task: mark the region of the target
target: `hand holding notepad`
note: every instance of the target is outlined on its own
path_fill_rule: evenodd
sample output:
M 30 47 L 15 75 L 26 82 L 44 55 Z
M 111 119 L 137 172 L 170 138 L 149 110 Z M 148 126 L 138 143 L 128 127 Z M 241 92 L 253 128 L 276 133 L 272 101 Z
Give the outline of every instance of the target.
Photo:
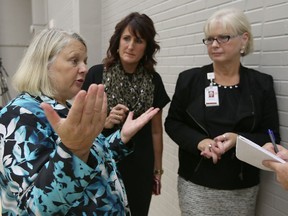
M 236 146 L 236 156 L 238 159 L 261 169 L 269 171 L 273 171 L 269 168 L 265 167 L 262 163 L 263 160 L 271 160 L 276 161 L 282 163 L 286 163 L 286 161 L 277 156 L 273 154 L 267 150 L 256 144 L 250 140 L 240 135 L 237 137 Z

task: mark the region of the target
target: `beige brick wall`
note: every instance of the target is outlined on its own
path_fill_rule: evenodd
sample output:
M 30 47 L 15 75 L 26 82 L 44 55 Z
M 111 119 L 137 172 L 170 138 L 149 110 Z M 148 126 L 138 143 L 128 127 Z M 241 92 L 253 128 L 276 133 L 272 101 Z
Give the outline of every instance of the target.
M 103 43 L 102 52 L 103 56 L 108 44 L 106 39 L 110 37 L 116 22 L 130 12 L 137 11 L 145 13 L 153 19 L 158 33 L 158 37 L 161 46 L 161 50 L 157 57 L 158 63 L 157 70 L 162 76 L 166 89 L 171 97 L 174 92 L 175 84 L 178 74 L 182 71 L 188 68 L 202 65 L 211 62 L 207 56 L 205 47 L 201 41 L 203 37 L 202 29 L 204 21 L 208 18 L 211 13 L 219 8 L 232 6 L 240 8 L 244 10 L 252 24 L 252 30 L 255 37 L 255 52 L 247 57 L 243 58 L 243 64 L 257 69 L 263 72 L 271 74 L 275 80 L 275 86 L 279 107 L 279 111 L 283 144 L 287 144 L 288 140 L 288 96 L 288 70 L 288 0 L 282 0 L 265 1 L 255 0 L 241 0 L 237 1 L 227 0 L 216 1 L 200 0 L 149 0 L 145 1 L 141 0 L 128 1 L 124 0 L 102 0 L 102 37 Z M 175 216 L 180 215 L 176 186 L 178 162 L 177 159 L 177 147 L 168 136 L 164 133 L 164 167 L 165 171 L 162 182 L 163 184 L 162 195 L 153 197 L 149 216 Z M 285 191 L 276 183 L 274 174 L 263 171 L 261 178 L 262 182 L 258 201 L 257 215 L 266 216 L 282 216 L 287 215 L 288 209 L 288 192 Z M 164 110 L 164 118 L 167 116 L 168 105 Z

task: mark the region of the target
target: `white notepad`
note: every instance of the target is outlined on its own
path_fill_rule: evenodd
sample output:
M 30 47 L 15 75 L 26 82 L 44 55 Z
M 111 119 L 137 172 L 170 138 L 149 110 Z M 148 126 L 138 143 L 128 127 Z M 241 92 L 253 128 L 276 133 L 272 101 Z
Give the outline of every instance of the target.
M 268 168 L 261 164 L 263 160 L 272 160 L 277 161 L 281 163 L 286 163 L 286 161 L 275 155 L 270 152 L 262 147 L 256 144 L 250 140 L 244 137 L 239 135 L 237 138 L 236 145 L 236 156 L 238 159 L 261 169 L 269 171 L 273 171 L 269 168 Z

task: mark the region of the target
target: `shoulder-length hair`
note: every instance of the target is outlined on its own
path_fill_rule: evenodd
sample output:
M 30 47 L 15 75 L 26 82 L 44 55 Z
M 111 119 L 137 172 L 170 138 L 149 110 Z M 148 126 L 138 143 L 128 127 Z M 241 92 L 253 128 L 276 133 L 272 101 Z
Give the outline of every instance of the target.
M 155 56 L 156 52 L 160 50 L 160 46 L 158 44 L 155 40 L 156 32 L 153 21 L 145 14 L 140 14 L 137 12 L 133 12 L 128 15 L 118 23 L 115 27 L 114 33 L 110 39 L 109 47 L 106 53 L 106 57 L 104 58 L 103 62 L 107 69 L 116 63 L 120 59 L 118 52 L 120 41 L 121 36 L 126 27 L 130 27 L 129 28 L 131 32 L 134 36 L 139 36 L 146 41 L 147 44 L 144 55 L 141 60 L 143 65 L 150 73 L 155 71 L 154 67 L 157 63 Z
M 74 32 L 65 31 L 60 29 L 45 29 L 40 32 L 34 36 L 18 68 L 18 69 L 13 77 L 13 85 L 18 92 L 27 92 L 33 95 L 38 95 L 42 94 L 46 95 L 50 97 L 55 97 L 56 93 L 49 77 L 49 68 L 60 52 L 73 38 L 79 41 L 87 48 L 86 44 L 83 38 L 78 34 Z
M 253 36 L 251 30 L 251 25 L 246 16 L 242 11 L 236 8 L 225 8 L 218 11 L 211 15 L 211 17 L 207 20 L 205 25 L 204 26 L 204 32 L 205 36 L 208 36 L 215 23 L 220 22 L 224 29 L 229 30 L 227 29 L 232 30 L 233 34 L 237 35 L 241 35 L 246 32 L 248 33 L 248 38 L 249 38 L 242 56 L 248 55 L 249 53 L 253 52 Z

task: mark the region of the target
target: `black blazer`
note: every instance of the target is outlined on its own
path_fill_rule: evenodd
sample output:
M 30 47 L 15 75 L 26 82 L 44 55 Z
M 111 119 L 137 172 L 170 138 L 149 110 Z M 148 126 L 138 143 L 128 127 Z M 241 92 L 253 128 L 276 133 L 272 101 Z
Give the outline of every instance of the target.
M 205 186 L 222 189 L 235 189 L 251 187 L 259 183 L 259 170 L 245 163 L 238 160 L 235 156 L 235 147 L 224 154 L 220 162 L 215 165 L 209 160 L 201 157 L 200 152 L 197 148 L 198 143 L 205 138 L 212 138 L 206 128 L 205 111 L 205 100 L 204 89 L 208 86 L 210 82 L 207 78 L 207 73 L 213 71 L 213 65 L 211 64 L 198 68 L 190 69 L 180 73 L 177 81 L 175 90 L 167 117 L 165 121 L 165 129 L 167 133 L 179 147 L 179 167 L 178 174 L 186 179 L 188 179 L 195 183 Z M 235 127 L 232 132 L 239 134 L 261 145 L 270 141 L 269 137 L 267 133 L 268 127 L 275 132 L 276 140 L 280 143 L 279 126 L 276 98 L 273 85 L 273 77 L 255 70 L 246 68 L 240 65 L 240 92 L 239 105 L 236 112 L 236 122 Z M 224 106 L 222 112 L 229 112 Z M 210 177 L 214 174 L 218 176 L 216 179 Z M 232 176 L 228 179 L 220 176 Z

